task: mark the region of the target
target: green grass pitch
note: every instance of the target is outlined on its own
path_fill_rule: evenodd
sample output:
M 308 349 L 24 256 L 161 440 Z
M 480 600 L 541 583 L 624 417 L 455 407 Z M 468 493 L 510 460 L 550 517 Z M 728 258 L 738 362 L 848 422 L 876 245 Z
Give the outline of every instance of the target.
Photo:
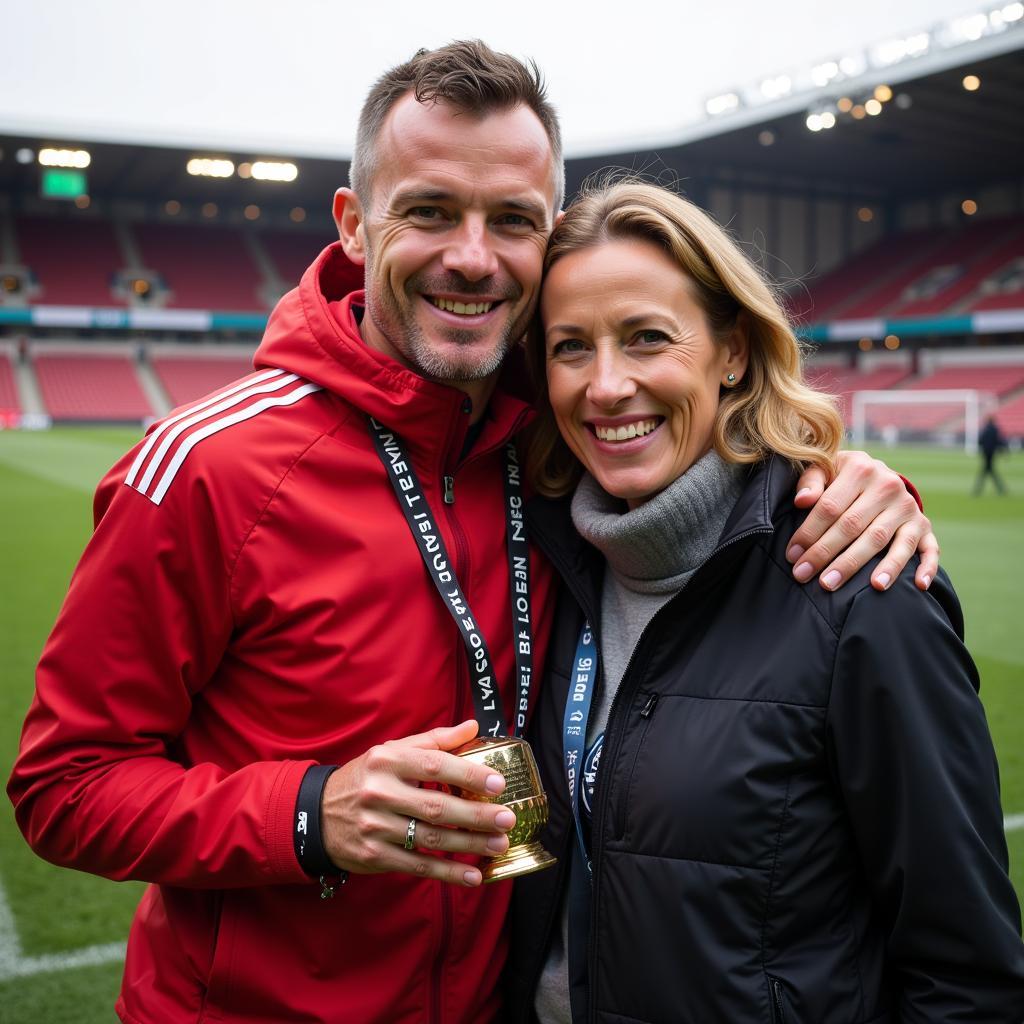
M 133 431 L 109 429 L 56 429 L 46 433 L 0 433 L 0 681 L 0 768 L 6 781 L 32 688 L 33 666 L 58 609 L 72 569 L 91 528 L 91 494 L 98 477 L 139 436 Z M 1024 819 L 1024 629 L 1019 621 L 1020 572 L 1024 565 L 1024 453 L 1004 457 L 1001 468 L 1013 494 L 1000 499 L 989 489 L 981 499 L 969 497 L 977 462 L 960 452 L 895 448 L 880 454 L 919 486 L 943 547 L 942 563 L 953 579 L 965 610 L 968 644 L 981 670 L 982 693 L 1001 763 L 1004 813 Z M 140 888 L 54 868 L 33 856 L 21 838 L 5 799 L 0 823 L 0 1019 L 6 1024 L 33 1022 L 88 1024 L 113 1020 L 112 1006 L 119 983 L 118 943 L 123 943 Z M 1016 889 L 1024 896 L 1024 827 L 1018 825 L 1007 832 Z

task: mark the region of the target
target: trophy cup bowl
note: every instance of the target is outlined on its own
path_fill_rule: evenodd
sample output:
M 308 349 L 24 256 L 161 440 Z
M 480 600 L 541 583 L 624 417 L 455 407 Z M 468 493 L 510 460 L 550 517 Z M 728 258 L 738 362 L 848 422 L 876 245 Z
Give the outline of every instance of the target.
M 541 870 L 554 864 L 557 860 L 535 839 L 549 816 L 548 802 L 530 746 L 522 740 L 510 737 L 479 737 L 453 753 L 484 765 L 506 778 L 506 789 L 501 795 L 487 796 L 462 791 L 461 795 L 466 799 L 503 804 L 516 814 L 516 824 L 508 834 L 509 848 L 504 854 L 491 859 L 481 867 L 484 883 L 507 879 Z

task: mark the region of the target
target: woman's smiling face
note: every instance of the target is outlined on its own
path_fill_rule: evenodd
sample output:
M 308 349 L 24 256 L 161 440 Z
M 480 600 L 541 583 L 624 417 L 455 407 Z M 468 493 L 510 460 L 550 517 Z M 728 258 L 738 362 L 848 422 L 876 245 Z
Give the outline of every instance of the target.
M 606 491 L 636 507 L 671 484 L 710 449 L 720 390 L 730 372 L 739 380 L 746 368 L 747 349 L 742 330 L 736 329 L 724 343 L 714 339 L 692 283 L 671 258 L 653 242 L 619 238 L 568 254 L 554 264 L 544 283 L 541 301 L 549 396 L 558 427 L 571 450 Z

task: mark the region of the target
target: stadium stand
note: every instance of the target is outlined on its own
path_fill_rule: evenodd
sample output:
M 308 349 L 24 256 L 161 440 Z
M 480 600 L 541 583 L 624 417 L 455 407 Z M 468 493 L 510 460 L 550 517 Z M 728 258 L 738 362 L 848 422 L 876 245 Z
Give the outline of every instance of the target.
M 1024 388 L 1024 364 L 1003 363 L 974 365 L 959 363 L 937 367 L 935 370 L 907 383 L 897 391 L 919 392 L 947 390 L 973 390 L 997 400 L 1007 398 Z M 945 427 L 958 432 L 963 430 L 964 406 L 962 402 L 945 402 L 937 401 L 933 403 L 877 406 L 869 410 L 867 416 L 869 424 L 875 429 L 895 428 L 906 433 L 938 431 Z
M 269 230 L 260 232 L 259 237 L 270 257 L 280 281 L 288 290 L 296 286 L 305 270 L 325 246 L 335 239 L 308 232 L 299 233 L 288 231 L 279 231 Z
M 184 224 L 135 224 L 134 233 L 145 266 L 159 273 L 169 293 L 166 305 L 173 308 L 263 311 L 266 307 L 259 294 L 265 284 L 239 230 L 231 227 L 209 226 L 198 228 Z
M 111 222 L 105 220 L 79 218 L 59 219 L 22 215 L 15 220 L 15 230 L 22 261 L 32 272 L 40 289 L 32 298 L 33 304 L 88 306 L 126 305 L 112 291 L 113 278 L 124 263 Z
M 896 364 L 879 366 L 863 370 L 833 366 L 810 366 L 804 376 L 812 386 L 838 397 L 840 410 L 845 423 L 849 426 L 851 421 L 851 395 L 857 391 L 882 390 L 893 388 L 905 381 L 912 374 L 909 365 Z
M 1021 254 L 1019 258 L 1013 260 L 987 279 L 982 286 L 983 297 L 977 300 L 972 307 L 972 311 L 979 311 L 1009 309 L 1024 309 L 1024 239 L 1020 243 Z
M 82 354 L 72 351 L 37 351 L 33 352 L 33 364 L 45 408 L 54 421 L 140 421 L 153 416 L 154 412 L 139 383 L 131 354 Z
M 0 351 L 0 418 L 4 418 L 21 412 L 21 405 L 15 378 L 14 369 L 10 358 L 6 352 Z
M 841 316 L 845 319 L 855 319 L 886 315 L 903 315 L 896 312 L 903 303 L 903 296 L 914 286 L 926 285 L 930 277 L 941 268 L 958 265 L 971 257 L 965 254 L 985 250 L 1002 239 L 1006 226 L 1004 221 L 984 221 L 966 228 L 923 233 L 917 255 L 906 264 L 902 271 L 890 274 L 878 273 L 874 287 L 867 290 L 857 299 L 841 307 Z M 932 312 L 944 311 L 944 307 Z
M 221 357 L 151 355 L 150 362 L 172 405 L 179 406 L 193 401 L 235 379 L 252 372 L 251 356 L 247 357 L 242 355 Z
M 958 238 L 951 239 L 948 247 L 934 257 L 930 268 L 925 269 L 918 280 L 926 289 L 929 272 L 944 276 L 933 277 L 934 287 L 931 293 L 908 299 L 885 311 L 887 316 L 898 317 L 922 316 L 958 311 L 962 302 L 972 297 L 988 277 L 1024 254 L 1024 221 L 1004 218 L 970 227 Z
M 938 389 L 973 389 L 1002 398 L 1024 387 L 1024 365 L 1011 363 L 974 365 L 964 364 L 941 366 L 931 373 L 908 384 L 907 388 L 915 390 Z
M 995 413 L 994 417 L 1001 431 L 1007 438 L 1016 439 L 1024 439 L 1024 394 L 1012 399 L 1004 405 Z
M 820 280 L 806 282 L 807 291 L 797 291 L 789 297 L 790 310 L 802 319 L 812 322 L 821 322 L 846 316 L 845 308 L 876 288 L 878 283 L 918 265 L 924 252 L 929 252 L 936 244 L 941 232 L 931 229 L 881 239 L 839 267 L 822 276 Z
M 1024 219 L 1003 217 L 950 228 L 934 228 L 885 237 L 817 281 L 807 281 L 807 293 L 795 292 L 788 298 L 791 311 L 804 320 L 817 323 L 839 319 L 857 319 L 883 316 L 895 318 L 960 313 L 966 308 L 977 309 L 1024 308 L 1024 280 L 1016 287 L 990 295 L 990 278 L 1021 262 L 1024 257 Z

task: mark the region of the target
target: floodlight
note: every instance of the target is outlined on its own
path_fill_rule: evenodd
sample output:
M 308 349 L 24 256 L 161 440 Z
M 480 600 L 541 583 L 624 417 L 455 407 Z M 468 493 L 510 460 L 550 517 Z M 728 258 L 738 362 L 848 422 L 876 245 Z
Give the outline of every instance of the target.
M 964 214 L 968 216 L 972 216 L 977 212 L 978 206 L 976 202 L 972 199 L 965 199 L 961 204 L 961 209 Z
M 84 169 L 90 165 L 91 155 L 85 150 L 60 149 L 47 147 L 40 150 L 38 156 L 38 161 L 42 166 Z
M 267 181 L 290 182 L 296 180 L 298 173 L 298 168 L 294 163 L 288 162 L 262 161 L 254 161 L 251 167 L 251 174 L 254 179 Z
M 823 126 L 821 119 L 821 115 L 817 113 L 812 113 L 807 116 L 805 122 L 807 128 L 813 132 L 818 132 L 822 130 Z
M 713 97 L 705 102 L 705 108 L 708 115 L 713 116 L 717 116 L 731 112 L 737 109 L 740 103 L 739 96 L 734 92 L 730 92 Z
M 906 49 L 908 57 L 914 57 L 919 56 L 927 52 L 930 47 L 930 35 L 926 31 L 908 36 L 905 40 Z
M 976 91 L 980 88 L 981 82 L 979 77 L 973 74 L 965 76 L 962 80 L 962 86 L 967 91 Z
M 293 222 L 298 223 L 305 221 L 306 217 L 306 212 L 304 208 L 296 206 L 290 212 L 289 217 Z
M 193 157 L 187 162 L 186 169 L 189 174 L 195 176 L 206 176 L 218 178 L 227 178 L 233 176 L 236 167 L 232 161 L 222 158 Z
M 834 61 L 829 61 L 812 68 L 811 75 L 812 80 L 817 87 L 825 87 L 835 78 L 839 75 L 840 71 L 839 64 Z
M 962 43 L 976 41 L 984 35 L 988 26 L 988 19 L 985 14 L 980 13 L 953 19 L 945 23 L 944 32 L 949 45 L 958 45 Z
M 769 100 L 774 100 L 789 94 L 792 90 L 792 79 L 787 75 L 780 75 L 762 80 L 759 87 L 762 96 Z
M 867 114 L 873 116 L 879 115 L 882 111 L 882 105 L 876 98 L 871 98 L 866 101 L 864 105 L 864 109 Z
M 764 129 L 758 133 L 758 140 L 759 144 L 765 147 L 773 145 L 776 140 L 776 137 L 774 132 L 768 129 Z
M 1024 18 L 1024 3 L 1017 2 L 1006 5 L 1000 11 L 1004 22 L 1009 23 L 1015 22 Z
M 831 111 L 824 111 L 819 116 L 821 127 L 824 129 L 829 129 L 835 126 L 837 120 Z
M 872 65 L 887 67 L 902 61 L 907 57 L 907 47 L 904 38 L 897 38 L 884 41 L 872 47 L 870 53 Z
M 16 151 L 15 158 L 18 163 L 24 165 L 32 163 L 35 158 L 35 154 L 33 150 L 29 148 L 21 148 Z
M 866 59 L 862 53 L 855 53 L 843 57 L 839 62 L 840 69 L 845 76 L 850 77 L 856 77 L 863 73 L 866 69 L 867 65 Z
M 245 207 L 243 212 L 244 216 L 247 220 L 255 220 L 259 218 L 261 213 L 259 206 L 255 204 L 250 204 Z

